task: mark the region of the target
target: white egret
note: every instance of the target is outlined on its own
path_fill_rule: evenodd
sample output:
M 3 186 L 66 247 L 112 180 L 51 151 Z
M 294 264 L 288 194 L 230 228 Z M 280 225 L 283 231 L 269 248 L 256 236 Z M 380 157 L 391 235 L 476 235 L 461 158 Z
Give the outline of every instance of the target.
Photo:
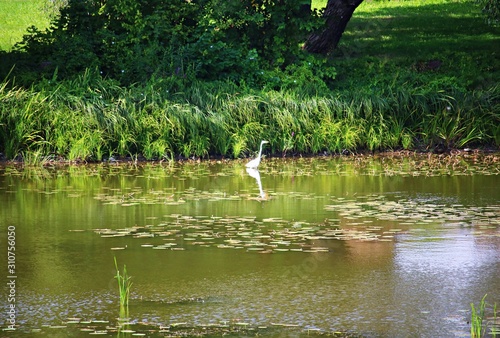
M 254 159 L 247 163 L 246 166 L 248 168 L 257 168 L 259 165 L 261 161 L 261 157 L 263 146 L 263 144 L 268 143 L 270 142 L 263 140 L 262 139 L 260 146 L 259 154 L 258 154 L 257 158 Z

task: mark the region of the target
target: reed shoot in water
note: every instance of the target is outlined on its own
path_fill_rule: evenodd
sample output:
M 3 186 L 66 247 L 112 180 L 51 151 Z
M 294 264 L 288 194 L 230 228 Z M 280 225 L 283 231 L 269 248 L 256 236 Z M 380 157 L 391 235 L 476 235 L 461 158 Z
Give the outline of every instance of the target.
M 492 308 L 493 314 L 492 321 L 485 317 L 485 313 L 488 305 L 485 300 L 487 295 L 485 295 L 482 299 L 477 310 L 472 302 L 471 305 L 471 311 L 472 309 L 471 318 L 471 338 L 476 338 L 485 337 L 488 333 L 488 336 L 496 337 L 500 332 L 500 328 L 499 324 L 497 320 L 497 304 L 495 303 Z M 491 330 L 487 333 L 488 328 Z
M 117 279 L 119 289 L 120 303 L 120 309 L 128 308 L 129 299 L 131 286 L 132 286 L 132 282 L 130 281 L 131 277 L 127 273 L 126 265 L 124 265 L 123 272 L 122 274 L 118 267 L 116 257 L 114 257 L 115 266 L 116 270 L 116 274 L 115 278 Z

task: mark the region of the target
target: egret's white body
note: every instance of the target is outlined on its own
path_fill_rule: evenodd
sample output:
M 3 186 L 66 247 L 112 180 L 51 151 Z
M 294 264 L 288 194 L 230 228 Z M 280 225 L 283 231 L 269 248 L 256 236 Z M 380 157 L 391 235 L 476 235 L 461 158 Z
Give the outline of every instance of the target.
M 259 154 L 258 154 L 257 158 L 254 159 L 248 162 L 246 165 L 247 168 L 257 168 L 259 165 L 261 161 L 262 150 L 263 148 L 263 144 L 268 143 L 270 142 L 263 140 L 262 139 L 260 146 Z

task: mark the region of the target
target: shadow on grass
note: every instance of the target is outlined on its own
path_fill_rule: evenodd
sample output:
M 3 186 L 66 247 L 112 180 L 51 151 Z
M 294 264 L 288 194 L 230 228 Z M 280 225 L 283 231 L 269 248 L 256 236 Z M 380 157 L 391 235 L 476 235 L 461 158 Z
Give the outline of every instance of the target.
M 450 3 L 448 4 L 436 4 L 416 6 L 404 6 L 388 8 L 382 8 L 368 12 L 355 13 L 349 25 L 341 42 L 341 47 L 351 47 L 356 44 L 359 50 L 361 40 L 365 43 L 365 49 L 358 52 L 365 54 L 391 54 L 397 56 L 410 56 L 430 54 L 440 51 L 452 50 L 459 51 L 470 51 L 474 53 L 500 52 L 500 28 L 487 25 L 479 10 L 472 3 Z
M 433 72 L 426 77 L 447 77 L 446 81 L 453 79 L 469 88 L 484 88 L 495 84 L 500 76 L 500 46 L 500 27 L 488 26 L 478 7 L 472 3 L 446 3 L 391 7 L 366 8 L 353 16 L 333 57 L 337 59 L 339 73 L 337 79 L 341 81 L 352 76 L 352 71 L 359 72 L 373 79 L 374 74 L 384 74 L 389 77 L 407 72 L 409 77 L 421 72 Z

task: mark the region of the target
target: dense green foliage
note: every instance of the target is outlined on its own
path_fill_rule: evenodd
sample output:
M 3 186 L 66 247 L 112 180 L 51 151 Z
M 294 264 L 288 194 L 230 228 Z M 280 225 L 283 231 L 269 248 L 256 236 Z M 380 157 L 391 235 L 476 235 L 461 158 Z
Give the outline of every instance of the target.
M 32 26 L 22 42 L 18 44 L 15 62 L 22 69 L 13 71 L 19 76 L 29 74 L 37 78 L 41 76 L 50 77 L 57 70 L 59 78 L 68 78 L 87 69 L 98 69 L 105 76 L 118 80 L 125 85 L 148 80 L 152 76 L 161 78 L 174 77 L 209 80 L 226 79 L 253 84 L 263 84 L 273 77 L 276 69 L 284 70 L 288 67 L 299 67 L 305 63 L 323 64 L 326 60 L 319 60 L 301 51 L 300 46 L 309 32 L 320 22 L 316 11 L 304 11 L 304 0 L 282 1 L 269 0 L 253 1 L 236 1 L 206 0 L 193 1 L 179 0 L 164 1 L 160 0 L 141 1 L 133 0 L 69 0 L 67 7 L 62 7 L 60 15 L 54 20 L 51 28 L 43 31 Z M 330 79 L 335 72 L 323 72 L 318 75 L 328 74 Z M 24 64 L 18 60 L 25 58 Z

